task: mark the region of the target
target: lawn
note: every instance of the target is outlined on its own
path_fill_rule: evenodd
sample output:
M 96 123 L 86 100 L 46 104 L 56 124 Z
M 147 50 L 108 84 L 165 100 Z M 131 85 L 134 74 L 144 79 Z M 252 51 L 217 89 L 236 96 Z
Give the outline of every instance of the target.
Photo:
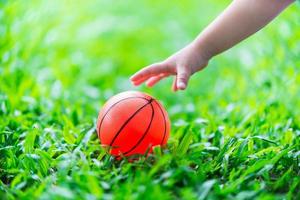
M 295 3 L 265 29 L 241 44 L 212 60 L 207 68 L 193 77 L 187 90 L 175 93 L 171 91 L 171 78 L 163 81 L 153 88 L 133 87 L 128 79 L 135 71 L 150 63 L 160 61 L 190 42 L 212 20 L 229 4 L 229 0 L 202 1 L 198 0 L 145 0 L 141 1 L 125 0 L 114 1 L 104 0 L 87 1 L 81 0 L 73 1 L 61 0 L 43 1 L 33 0 L 25 1 L 17 0 L 13 1 L 3 0 L 0 4 L 0 199 L 201 199 L 300 199 L 300 5 Z M 108 98 L 120 92 L 129 90 L 137 90 L 149 93 L 164 105 L 171 119 L 171 134 L 166 149 L 156 148 L 153 155 L 135 162 L 117 161 L 101 148 L 96 132 L 96 121 L 99 110 Z

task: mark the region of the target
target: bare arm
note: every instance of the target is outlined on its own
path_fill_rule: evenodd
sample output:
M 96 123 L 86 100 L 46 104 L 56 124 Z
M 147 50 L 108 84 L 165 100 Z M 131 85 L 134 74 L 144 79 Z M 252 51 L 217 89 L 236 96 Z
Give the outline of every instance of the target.
M 230 48 L 251 35 L 258 31 L 265 26 L 290 4 L 295 0 L 234 0 L 230 6 L 229 6 L 197 37 L 195 41 L 195 45 L 200 49 L 206 49 L 209 57 L 211 57 L 224 51 Z
M 142 69 L 133 75 L 131 79 L 134 85 L 138 85 L 146 81 L 146 84 L 151 87 L 163 78 L 174 75 L 173 90 L 185 90 L 191 75 L 207 66 L 210 59 L 214 56 L 230 48 L 259 30 L 266 25 L 283 10 L 295 0 L 234 0 L 226 10 L 222 13 L 190 44 L 165 60 L 161 62 L 153 64 Z

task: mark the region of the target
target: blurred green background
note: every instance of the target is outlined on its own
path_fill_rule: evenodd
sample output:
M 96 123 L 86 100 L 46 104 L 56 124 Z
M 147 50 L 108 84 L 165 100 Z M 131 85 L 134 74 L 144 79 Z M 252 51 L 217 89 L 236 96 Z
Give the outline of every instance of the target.
M 173 199 L 214 198 L 299 198 L 300 181 L 299 177 L 300 95 L 300 41 L 300 6 L 294 4 L 262 31 L 223 54 L 213 59 L 207 68 L 193 77 L 187 91 L 174 93 L 170 90 L 171 80 L 164 80 L 151 90 L 143 86 L 136 88 L 131 85 L 128 77 L 142 67 L 164 59 L 193 40 L 231 1 L 225 0 L 200 1 L 196 0 L 179 1 L 149 0 L 138 1 L 128 0 L 105 0 L 89 1 L 79 0 L 17 1 L 0 1 L 0 194 L 5 199 L 39 197 L 43 199 L 54 198 L 126 198 L 130 199 L 149 198 Z M 162 102 L 169 113 L 172 123 L 170 146 L 158 163 L 129 163 L 125 162 L 115 163 L 101 150 L 94 128 L 98 112 L 105 101 L 113 95 L 126 90 L 139 90 L 151 94 Z M 279 152 L 283 155 L 276 160 L 272 160 Z M 178 155 L 178 149 L 187 154 Z M 266 161 L 259 164 L 256 159 Z

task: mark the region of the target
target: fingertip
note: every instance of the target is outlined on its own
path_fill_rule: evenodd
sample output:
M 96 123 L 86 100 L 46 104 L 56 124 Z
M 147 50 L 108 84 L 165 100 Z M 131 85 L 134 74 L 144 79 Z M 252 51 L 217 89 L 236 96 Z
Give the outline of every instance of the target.
M 151 84 L 146 84 L 147 87 L 152 88 L 154 86 Z
M 140 83 L 133 81 L 130 82 L 135 86 L 141 85 L 140 84 Z
M 131 81 L 136 81 L 138 79 L 136 75 L 132 75 L 130 78 Z
M 175 92 L 177 91 L 177 89 L 176 85 L 173 85 L 172 87 L 172 91 Z
M 150 80 L 146 81 L 145 85 L 148 87 L 151 87 L 152 85 L 150 81 L 148 81 Z
M 178 89 L 182 90 L 186 89 L 186 84 L 183 82 L 179 82 L 177 85 Z
M 147 75 L 144 70 L 144 69 L 141 70 L 132 75 L 130 78 L 131 81 L 138 81 L 145 78 Z
M 172 91 L 175 92 L 176 92 L 176 89 L 177 85 L 176 87 L 177 83 L 177 77 L 175 76 L 173 80 L 172 87 Z

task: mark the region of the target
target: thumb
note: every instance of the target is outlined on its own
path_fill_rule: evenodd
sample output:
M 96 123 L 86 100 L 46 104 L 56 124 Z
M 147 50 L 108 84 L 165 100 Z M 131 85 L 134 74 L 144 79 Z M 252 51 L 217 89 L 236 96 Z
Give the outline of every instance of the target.
M 177 69 L 177 88 L 181 90 L 183 90 L 187 87 L 188 81 L 190 77 L 190 73 L 188 69 L 188 68 L 181 66 L 180 65 Z

